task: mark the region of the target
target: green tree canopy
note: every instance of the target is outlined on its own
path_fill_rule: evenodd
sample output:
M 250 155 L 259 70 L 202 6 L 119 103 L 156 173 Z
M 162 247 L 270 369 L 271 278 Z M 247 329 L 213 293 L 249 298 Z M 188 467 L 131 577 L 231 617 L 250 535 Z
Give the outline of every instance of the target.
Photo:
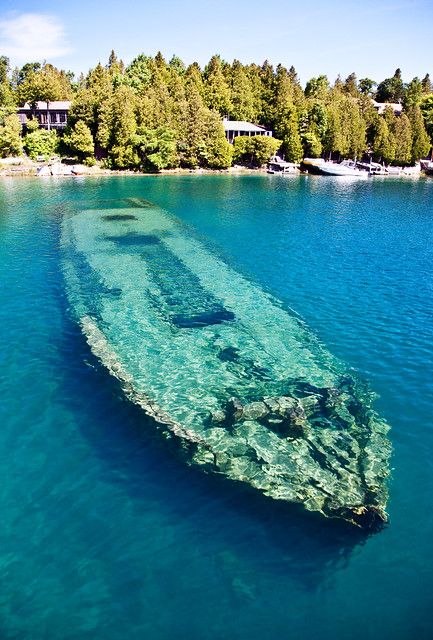
M 384 118 L 378 117 L 373 130 L 372 150 L 374 159 L 378 161 L 383 161 L 386 163 L 391 163 L 394 161 L 396 152 L 396 144 L 394 136 L 389 130 L 388 124 Z
M 297 111 L 295 107 L 293 107 L 287 110 L 286 117 L 279 122 L 276 132 L 282 143 L 282 149 L 288 162 L 299 162 L 303 156 L 303 149 L 299 129 L 299 120 Z
M 417 105 L 420 101 L 423 94 L 423 89 L 422 84 L 418 77 L 415 77 L 408 85 L 405 94 L 403 102 L 405 110 L 407 110 L 411 107 Z
M 359 85 L 359 90 L 362 94 L 371 96 L 373 93 L 375 85 L 376 87 L 376 82 L 370 78 L 366 77 L 359 80 L 358 87 Z
M 255 167 L 259 167 L 268 162 L 277 151 L 281 145 L 281 141 L 271 137 L 258 135 L 253 137 L 241 136 L 235 137 L 233 148 L 233 158 L 236 163 L 244 164 Z
M 204 124 L 205 128 L 204 143 L 201 155 L 203 162 L 203 166 L 213 169 L 225 169 L 231 166 L 233 155 L 233 147 L 227 142 L 223 126 L 219 116 L 215 111 L 208 111 L 204 117 Z
M 57 151 L 59 139 L 55 131 L 49 131 L 42 129 L 38 129 L 27 134 L 24 138 L 24 147 L 30 158 L 35 160 L 40 156 L 48 160 Z
M 401 165 L 409 165 L 412 161 L 412 129 L 410 121 L 406 114 L 402 113 L 401 116 L 395 118 L 391 127 L 391 131 L 394 137 L 396 146 L 395 159 L 396 164 Z
M 427 131 L 430 138 L 430 141 L 433 145 L 433 94 L 423 96 L 421 100 L 420 107 L 424 120 L 425 127 Z
M 8 77 L 8 73 L 10 69 L 9 59 L 5 56 L 0 56 L 0 121 L 5 116 L 14 113 L 16 104 L 16 97 L 13 91 L 11 83 Z
M 401 75 L 401 70 L 398 68 L 395 72 L 393 77 L 385 79 L 378 85 L 376 93 L 376 100 L 379 102 L 388 102 L 395 103 L 400 102 L 403 100 L 405 92 L 404 86 Z
M 6 116 L 3 122 L 0 126 L 0 157 L 16 156 L 21 155 L 23 148 L 23 144 L 21 136 L 21 132 L 22 128 L 21 123 L 17 115 L 12 114 Z
M 247 73 L 239 61 L 234 60 L 231 71 L 231 102 L 232 106 L 230 114 L 230 117 L 235 120 L 256 121 L 258 115 L 256 108 L 252 84 Z
M 323 75 L 314 78 L 309 80 L 306 85 L 305 92 L 306 97 L 322 100 L 326 99 L 329 88 L 329 82 L 327 76 Z
M 63 142 L 79 159 L 83 160 L 94 155 L 94 142 L 92 134 L 89 127 L 81 120 L 73 126 L 71 130 L 64 135 Z
M 205 97 L 207 105 L 210 109 L 217 111 L 221 116 L 228 115 L 232 110 L 230 91 L 223 72 L 221 60 L 219 56 L 213 56 L 206 68 L 204 73 L 205 79 Z
M 425 128 L 423 116 L 420 107 L 416 105 L 409 109 L 407 114 L 411 124 L 412 130 L 412 161 L 413 163 L 427 155 L 431 146 L 431 142 Z
M 430 75 L 427 73 L 424 77 L 421 84 L 422 84 L 422 89 L 424 94 L 428 94 L 432 92 L 433 90 L 432 84 L 431 82 Z
M 38 101 L 51 102 L 55 100 L 64 100 L 72 98 L 72 91 L 70 79 L 64 71 L 60 71 L 50 64 L 45 64 L 43 67 L 35 71 L 30 70 L 25 77 L 24 81 L 19 85 L 18 92 L 21 103 L 28 102 L 33 105 Z
M 157 129 L 142 129 L 137 139 L 139 152 L 143 166 L 152 171 L 156 171 L 177 166 L 177 162 L 178 158 L 176 144 L 176 135 L 174 130 L 171 130 L 166 127 L 161 127 Z
M 360 92 L 358 87 L 356 74 L 355 73 L 351 73 L 346 79 L 343 85 L 343 91 L 349 95 L 353 96 L 354 98 L 358 97 Z

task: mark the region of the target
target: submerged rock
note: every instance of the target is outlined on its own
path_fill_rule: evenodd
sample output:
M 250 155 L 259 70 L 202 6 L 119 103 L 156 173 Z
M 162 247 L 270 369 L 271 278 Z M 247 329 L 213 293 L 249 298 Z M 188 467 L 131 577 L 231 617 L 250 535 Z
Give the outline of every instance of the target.
M 235 397 L 231 397 L 228 401 L 225 414 L 229 423 L 231 422 L 235 422 L 241 419 L 243 415 L 244 408 L 242 404 L 239 399 Z
M 242 419 L 247 420 L 260 420 L 264 418 L 269 414 L 269 410 L 264 402 L 256 401 L 245 405 L 243 408 Z

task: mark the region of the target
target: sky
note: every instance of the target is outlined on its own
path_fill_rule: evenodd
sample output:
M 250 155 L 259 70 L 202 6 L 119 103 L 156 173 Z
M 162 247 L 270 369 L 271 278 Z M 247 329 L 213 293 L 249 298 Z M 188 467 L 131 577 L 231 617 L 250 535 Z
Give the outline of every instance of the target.
M 139 52 L 154 56 L 159 49 L 168 60 L 175 53 L 187 64 L 197 60 L 203 67 L 215 52 L 230 62 L 235 58 L 244 63 L 254 62 L 260 64 L 266 59 L 275 64 L 294 65 L 303 84 L 313 76 L 325 74 L 333 81 L 339 74 L 343 79 L 354 71 L 359 78 L 366 77 L 379 81 L 392 75 L 398 66 L 402 69 L 403 79 L 407 81 L 416 76 L 422 77 L 428 72 L 433 77 L 432 37 L 433 29 L 433 0 L 312 0 L 302 3 L 298 0 L 279 0 L 270 3 L 256 0 L 85 0 L 45 0 L 41 3 L 24 0 L 0 0 L 0 54 L 10 57 L 12 67 L 28 61 L 45 60 L 63 69 L 85 73 L 98 62 L 106 63 L 112 48 L 128 64 Z

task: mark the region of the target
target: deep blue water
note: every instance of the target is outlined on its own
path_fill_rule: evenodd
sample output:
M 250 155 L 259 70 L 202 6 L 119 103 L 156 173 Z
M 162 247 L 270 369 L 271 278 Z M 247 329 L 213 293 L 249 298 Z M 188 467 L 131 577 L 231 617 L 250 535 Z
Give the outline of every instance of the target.
M 432 637 L 433 519 L 433 277 L 433 180 L 378 180 L 356 182 L 310 177 L 173 176 L 61 180 L 3 179 L 0 185 L 0 351 L 2 362 L 0 385 L 0 640 L 45 639 L 123 640 L 176 638 L 244 640 L 275 638 L 427 639 Z M 155 435 L 151 423 L 123 397 L 117 385 L 92 356 L 70 314 L 61 267 L 60 225 L 67 212 L 95 199 L 142 196 L 177 215 L 233 267 L 270 292 L 301 315 L 331 351 L 359 372 L 380 396 L 375 406 L 390 423 L 394 453 L 389 505 L 390 525 L 378 534 L 367 537 L 352 528 L 262 497 L 244 487 L 187 468 L 172 450 Z

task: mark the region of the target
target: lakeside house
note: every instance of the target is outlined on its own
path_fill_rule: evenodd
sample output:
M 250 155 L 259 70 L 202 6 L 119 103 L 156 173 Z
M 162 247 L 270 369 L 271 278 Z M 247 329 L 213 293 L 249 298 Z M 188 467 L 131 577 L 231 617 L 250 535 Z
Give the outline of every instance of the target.
M 403 105 L 400 103 L 381 103 L 377 102 L 374 100 L 372 100 L 373 105 L 379 115 L 383 115 L 387 107 L 391 107 L 394 113 L 394 115 L 399 116 L 401 115 L 403 109 Z
M 38 120 L 40 128 L 62 130 L 67 126 L 68 113 L 71 106 L 71 101 L 54 101 L 50 102 L 38 101 L 33 105 L 27 102 L 16 111 L 24 129 L 28 120 L 35 117 Z
M 272 137 L 272 131 L 266 129 L 265 127 L 245 121 L 232 121 L 224 118 L 223 124 L 227 140 L 231 144 L 233 144 L 235 138 L 239 136 L 254 136 L 259 135 Z

